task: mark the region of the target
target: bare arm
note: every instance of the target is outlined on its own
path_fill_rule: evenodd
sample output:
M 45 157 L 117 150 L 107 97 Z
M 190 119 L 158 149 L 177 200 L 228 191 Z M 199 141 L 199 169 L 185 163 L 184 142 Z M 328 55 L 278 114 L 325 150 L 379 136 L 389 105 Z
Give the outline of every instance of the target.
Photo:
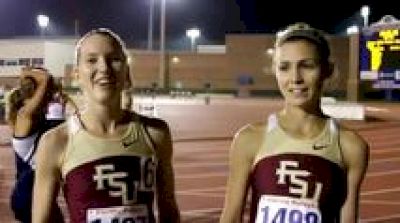
M 178 207 L 176 201 L 175 194 L 174 177 L 174 173 L 172 165 L 172 160 L 173 150 L 172 141 L 168 125 L 163 121 L 159 129 L 150 129 L 150 133 L 152 136 L 153 141 L 156 147 L 158 159 L 158 165 L 156 174 L 157 184 L 157 200 L 159 215 L 159 222 L 172 223 L 180 223 L 180 217 Z
M 255 153 L 259 147 L 260 139 L 259 131 L 253 126 L 247 126 L 236 135 L 231 146 L 229 157 L 229 173 L 228 178 L 223 212 L 220 219 L 220 223 L 237 223 L 242 221 L 243 210 L 246 202 L 248 187 L 249 186 L 248 179 L 252 169 Z
M 49 79 L 49 74 L 47 74 L 47 71 L 40 69 L 24 69 L 21 76 L 22 78 L 29 77 L 33 78 L 36 82 L 37 86 L 33 95 L 23 107 L 22 112 L 28 115 L 31 115 L 38 110 L 39 106 L 40 107 L 45 95 Z
M 30 133 L 32 127 L 33 119 L 33 115 L 41 108 L 43 100 L 45 96 L 47 85 L 49 79 L 49 75 L 43 70 L 33 69 L 23 69 L 21 77 L 22 78 L 30 77 L 34 79 L 37 85 L 32 97 L 30 99 L 26 100 L 24 105 L 18 110 L 15 120 L 14 125 L 14 134 L 17 136 L 25 136 Z
M 13 88 L 7 95 L 6 93 L 5 102 L 5 120 L 6 122 L 14 132 L 15 120 L 16 122 L 16 117 L 18 110 L 19 103 L 22 103 L 22 100 L 20 90 L 19 88 Z
M 60 165 L 62 151 L 67 138 L 63 134 L 63 129 L 57 127 L 57 128 L 48 132 L 41 138 L 36 156 L 37 163 L 35 177 L 33 201 L 33 223 L 41 223 L 52 222 L 51 217 L 51 213 L 53 213 L 53 208 L 56 207 L 56 199 L 58 195 L 61 178 Z
M 358 222 L 359 201 L 360 187 L 366 172 L 369 157 L 369 153 L 368 146 L 364 140 L 353 132 L 344 130 L 341 134 L 341 144 L 343 155 L 347 170 L 347 196 L 344 204 L 341 210 L 341 222 L 350 223 L 354 223 Z

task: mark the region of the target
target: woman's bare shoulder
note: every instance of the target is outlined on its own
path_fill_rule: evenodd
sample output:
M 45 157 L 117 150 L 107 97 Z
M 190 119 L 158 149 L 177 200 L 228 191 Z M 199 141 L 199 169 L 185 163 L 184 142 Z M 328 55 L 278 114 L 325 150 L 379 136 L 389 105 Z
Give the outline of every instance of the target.
M 243 126 L 237 131 L 234 137 L 235 139 L 239 138 L 243 138 L 247 139 L 248 138 L 252 138 L 256 137 L 257 138 L 261 136 L 265 133 L 265 129 L 267 125 L 267 121 L 260 121 L 258 122 L 250 123 Z
M 368 162 L 369 152 L 369 146 L 364 138 L 360 136 L 357 132 L 350 129 L 345 128 L 341 128 L 339 138 L 340 136 L 340 146 L 341 146 L 345 161 L 347 166 L 357 165 Z
M 264 140 L 265 130 L 267 123 L 266 121 L 259 121 L 261 122 L 250 123 L 244 126 L 237 131 L 233 139 L 231 146 L 231 154 L 235 154 L 234 156 L 242 157 L 250 161 L 252 161 L 255 155 L 260 148 Z
M 67 122 L 65 122 L 49 130 L 41 136 L 41 138 L 39 142 L 39 148 L 44 147 L 45 147 L 47 151 L 55 153 L 63 152 L 68 142 L 69 138 L 68 130 L 68 126 Z

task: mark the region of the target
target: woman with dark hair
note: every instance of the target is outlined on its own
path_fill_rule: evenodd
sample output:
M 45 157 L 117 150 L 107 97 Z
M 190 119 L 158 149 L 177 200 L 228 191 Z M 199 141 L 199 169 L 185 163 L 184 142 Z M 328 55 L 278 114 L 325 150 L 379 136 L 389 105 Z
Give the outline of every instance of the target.
M 51 90 L 50 77 L 46 70 L 39 68 L 23 68 L 20 80 L 20 86 L 10 92 L 6 100 L 6 120 L 12 131 L 12 147 L 15 151 L 16 165 L 16 183 L 11 198 L 11 207 L 14 212 L 16 219 L 24 223 L 31 223 L 31 207 L 33 186 L 35 171 L 35 162 L 34 158 L 36 153 L 37 144 L 40 137 L 48 128 L 46 124 L 44 116 L 45 112 L 44 108 L 47 102 L 47 96 Z M 53 219 L 58 222 L 62 222 L 61 210 L 56 208 L 53 214 Z
M 63 91 L 61 83 L 55 83 L 54 81 L 54 84 L 52 88 L 53 89 L 50 93 L 49 98 L 46 109 L 46 122 L 49 128 L 53 128 L 62 123 L 66 120 L 67 116 L 71 114 L 75 114 L 79 111 L 76 105 L 72 99 L 65 93 Z M 67 114 L 67 105 L 69 105 L 69 109 L 71 110 L 69 114 Z

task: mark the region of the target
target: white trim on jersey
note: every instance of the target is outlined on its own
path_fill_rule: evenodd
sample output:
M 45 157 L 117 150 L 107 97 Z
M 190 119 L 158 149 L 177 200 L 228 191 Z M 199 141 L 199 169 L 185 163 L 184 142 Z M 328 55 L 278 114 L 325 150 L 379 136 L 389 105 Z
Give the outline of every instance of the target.
M 36 133 L 33 134 L 27 137 L 13 137 L 11 141 L 12 145 L 12 147 L 18 156 L 26 162 L 29 163 L 30 166 L 34 167 L 34 160 L 33 158 L 35 150 L 35 143 L 37 139 L 38 135 L 37 131 Z
M 279 125 L 278 123 L 278 119 L 276 113 L 275 113 L 268 115 L 267 132 L 267 133 L 272 131 L 274 129 Z M 336 122 L 333 118 L 329 118 L 328 120 L 329 128 L 330 132 L 334 134 L 338 134 L 338 126 Z
M 278 126 L 278 121 L 277 116 L 274 112 L 272 115 L 271 113 L 268 117 L 267 129 L 267 133 L 271 132 L 274 129 Z
M 67 122 L 68 128 L 68 132 L 71 136 L 72 135 L 76 134 L 79 130 L 83 128 L 82 124 L 77 114 L 75 114 L 69 117 Z

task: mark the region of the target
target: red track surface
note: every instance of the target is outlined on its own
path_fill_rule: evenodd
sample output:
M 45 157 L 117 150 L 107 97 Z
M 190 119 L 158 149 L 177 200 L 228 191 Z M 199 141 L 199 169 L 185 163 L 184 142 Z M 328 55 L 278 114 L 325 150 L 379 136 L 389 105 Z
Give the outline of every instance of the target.
M 212 223 L 217 222 L 222 208 L 226 181 L 229 144 L 233 134 L 243 124 L 265 118 L 268 113 L 278 109 L 280 101 L 250 100 L 242 101 L 233 100 L 226 102 L 219 102 L 208 106 L 204 105 L 162 105 L 158 106 L 160 116 L 164 118 L 170 123 L 174 139 L 174 165 L 176 176 L 176 191 L 183 222 L 204 223 Z M 387 110 L 367 109 L 368 121 L 347 121 L 343 124 L 358 131 L 369 142 L 371 149 L 371 158 L 366 178 L 362 187 L 360 214 L 361 222 L 400 222 L 400 115 L 400 105 L 368 104 L 369 108 L 382 108 Z M 0 145 L 0 223 L 14 222 L 8 206 L 10 192 L 14 176 L 13 154 L 9 145 Z M 9 137 L 6 126 L 0 126 L 0 140 Z

